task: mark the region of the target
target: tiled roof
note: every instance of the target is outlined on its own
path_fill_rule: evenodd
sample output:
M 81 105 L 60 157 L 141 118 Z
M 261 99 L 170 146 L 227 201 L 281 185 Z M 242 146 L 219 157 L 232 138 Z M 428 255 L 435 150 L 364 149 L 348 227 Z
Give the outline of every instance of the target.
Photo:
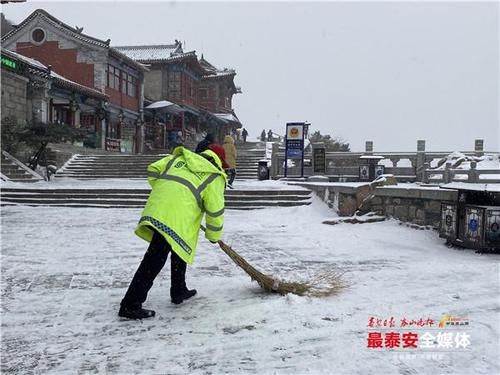
M 164 64 L 180 62 L 185 62 L 190 64 L 191 68 L 201 76 L 204 76 L 205 71 L 200 65 L 195 51 L 185 52 L 182 51 L 182 47 L 180 43 L 176 43 L 176 45 L 139 46 L 132 46 L 114 47 L 117 50 L 138 62 L 144 64 Z
M 183 54 L 182 47 L 180 43 L 176 42 L 175 44 L 163 45 L 152 45 L 130 46 L 117 46 L 113 47 L 130 58 L 136 61 L 145 63 L 155 61 L 162 61 L 167 60 L 174 56 L 181 55 Z
M 203 68 L 205 70 L 206 74 L 204 74 L 203 78 L 218 78 L 232 76 L 236 75 L 236 74 L 235 70 L 226 68 L 222 69 L 217 68 L 206 60 L 204 59 L 203 54 L 200 60 L 200 64 Z
M 214 74 L 210 74 L 206 75 L 203 76 L 203 79 L 213 79 L 227 77 L 236 75 L 236 72 L 231 70 L 227 70 L 229 71 L 220 71 Z
M 84 93 L 95 98 L 102 99 L 109 99 L 108 95 L 97 90 L 80 84 L 70 80 L 54 72 L 51 72 L 51 76 L 56 84 L 61 87 L 65 87 L 79 92 Z
M 37 60 L 33 59 L 34 58 L 27 57 L 16 52 L 8 50 L 2 47 L 1 50 L 2 54 L 4 54 L 12 58 L 20 60 L 24 63 L 32 67 L 46 71 L 48 71 L 48 68 L 43 64 Z
M 234 122 L 240 124 L 240 122 L 236 115 L 233 113 L 214 113 L 215 116 L 225 121 L 230 122 Z
M 207 74 L 210 73 L 216 74 L 214 73 L 216 73 L 218 69 L 207 61 L 207 60 L 204 59 L 203 54 L 200 60 L 200 65 L 206 70 Z
M 54 27 L 71 36 L 71 37 L 86 43 L 109 49 L 110 53 L 121 59 L 125 60 L 130 64 L 142 70 L 147 70 L 143 65 L 128 57 L 111 47 L 110 46 L 110 39 L 104 41 L 87 35 L 82 32 L 83 28 L 74 28 L 64 23 L 42 9 L 37 9 L 12 30 L 3 36 L 1 40 L 3 42 L 15 35 L 24 28 L 24 26 L 36 18 L 41 17 L 43 18 Z

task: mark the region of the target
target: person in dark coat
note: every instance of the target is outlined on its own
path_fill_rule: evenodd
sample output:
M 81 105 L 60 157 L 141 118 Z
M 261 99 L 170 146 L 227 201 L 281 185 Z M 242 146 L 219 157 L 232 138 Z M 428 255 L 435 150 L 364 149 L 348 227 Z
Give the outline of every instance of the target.
M 262 142 L 266 141 L 266 134 L 265 129 L 263 129 L 261 134 L 260 138 Z
M 247 130 L 244 127 L 242 131 L 243 142 L 246 143 L 246 141 L 248 134 Z
M 213 143 L 214 143 L 214 138 L 213 134 L 209 133 L 207 133 L 204 139 L 198 143 L 198 144 L 195 150 L 195 153 L 200 153 L 208 149 L 209 145 Z

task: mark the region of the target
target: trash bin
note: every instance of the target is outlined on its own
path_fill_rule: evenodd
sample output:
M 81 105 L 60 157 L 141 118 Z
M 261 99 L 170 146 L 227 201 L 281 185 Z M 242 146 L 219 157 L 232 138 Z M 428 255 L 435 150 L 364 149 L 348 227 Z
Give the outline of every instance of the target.
M 383 174 L 384 174 L 384 166 L 378 164 L 378 162 L 384 158 L 384 157 L 376 155 L 364 155 L 360 157 L 361 163 L 359 166 L 359 181 L 372 181 L 376 178 Z
M 446 238 L 449 243 L 462 247 L 471 248 L 484 251 L 495 250 L 500 250 L 500 194 L 493 190 L 489 192 L 486 185 L 476 184 L 468 184 L 469 186 L 451 183 L 443 186 L 441 188 L 457 190 L 457 194 L 458 198 L 456 202 L 442 202 L 441 209 L 440 237 Z
M 269 169 L 267 160 L 262 160 L 258 162 L 258 180 L 268 180 L 269 178 Z

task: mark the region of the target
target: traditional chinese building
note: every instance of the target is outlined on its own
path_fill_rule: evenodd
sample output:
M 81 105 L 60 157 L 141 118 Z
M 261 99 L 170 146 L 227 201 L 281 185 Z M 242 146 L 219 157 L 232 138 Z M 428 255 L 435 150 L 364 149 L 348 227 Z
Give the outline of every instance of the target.
M 1 57 L 2 73 L 1 77 L 2 87 L 2 99 L 1 103 L 2 121 L 3 126 L 9 126 L 15 123 L 23 125 L 32 122 L 47 122 L 76 127 L 87 127 L 79 121 L 87 116 L 91 116 L 103 106 L 109 99 L 108 95 L 68 79 L 54 72 L 48 67 L 36 60 L 2 48 Z
M 94 131 L 98 140 L 98 146 L 109 150 L 142 152 L 142 129 L 143 85 L 146 68 L 141 64 L 125 55 L 116 49 L 111 47 L 109 39 L 105 41 L 83 34 L 83 27 L 72 27 L 62 22 L 45 11 L 38 9 L 2 38 L 2 47 L 37 60 L 47 67 L 60 82 L 72 82 L 95 92 L 99 92 L 107 98 L 100 107 L 92 110 L 80 104 L 85 102 L 85 97 L 76 98 L 68 103 L 50 98 L 47 103 L 42 102 L 42 111 L 48 114 L 47 121 L 60 121 L 75 126 L 84 126 Z
M 242 126 L 232 107 L 232 98 L 234 94 L 241 93 L 241 89 L 235 85 L 234 80 L 236 73 L 233 69 L 221 69 L 217 68 L 208 62 L 202 55 L 200 61 L 200 65 L 204 68 L 204 73 L 200 82 L 199 94 L 200 100 L 200 107 L 206 111 L 214 115 L 216 118 L 225 123 L 222 129 L 217 129 L 220 137 L 226 134 L 231 134 L 236 129 Z
M 228 119 L 232 117 L 227 115 L 235 116 L 233 120 L 237 120 L 237 118 L 232 107 L 232 98 L 234 94 L 241 93 L 241 89 L 235 85 L 234 80 L 236 73 L 233 69 L 218 69 L 201 56 L 200 63 L 204 70 L 204 74 L 201 79 L 199 87 L 200 97 L 200 106 L 220 117 Z
M 177 137 L 180 131 L 184 139 L 192 143 L 200 140 L 200 135 L 209 132 L 215 133 L 221 143 L 224 135 L 230 133 L 241 126 L 231 107 L 231 98 L 234 93 L 240 92 L 234 85 L 233 80 L 236 73 L 232 71 L 220 71 L 204 60 L 199 61 L 194 51 L 184 52 L 180 41 L 168 45 L 122 46 L 115 48 L 132 59 L 147 66 L 148 70 L 145 74 L 145 86 L 144 90 L 146 119 L 145 132 L 146 141 L 151 149 L 163 149 L 176 142 Z

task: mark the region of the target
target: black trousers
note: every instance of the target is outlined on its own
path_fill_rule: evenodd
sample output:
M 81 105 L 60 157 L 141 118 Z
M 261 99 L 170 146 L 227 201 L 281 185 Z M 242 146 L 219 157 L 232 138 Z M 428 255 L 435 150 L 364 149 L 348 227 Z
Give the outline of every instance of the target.
M 231 168 L 229 169 L 228 170 L 229 179 L 228 183 L 230 186 L 234 182 L 236 175 L 236 170 L 235 168 Z
M 187 290 L 185 281 L 186 263 L 173 251 L 171 247 L 161 234 L 155 231 L 149 246 L 137 270 L 120 305 L 134 308 L 139 307 L 146 301 L 147 295 L 153 284 L 154 280 L 165 264 L 169 253 L 171 253 L 171 281 L 170 296 L 173 298 L 182 294 Z

